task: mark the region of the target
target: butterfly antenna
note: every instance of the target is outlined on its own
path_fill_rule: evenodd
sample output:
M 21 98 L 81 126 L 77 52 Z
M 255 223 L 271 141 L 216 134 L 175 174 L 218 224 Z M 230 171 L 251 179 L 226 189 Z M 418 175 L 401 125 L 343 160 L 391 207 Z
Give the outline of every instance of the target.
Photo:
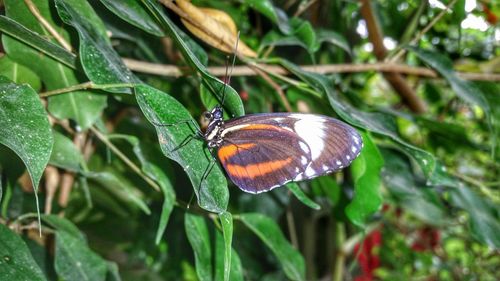
M 236 59 L 238 46 L 240 37 L 240 31 L 238 31 L 237 35 L 237 39 L 235 45 L 233 58 L 230 70 L 228 76 L 228 72 L 227 61 L 226 62 L 226 79 L 223 90 L 222 105 L 223 107 L 225 98 L 225 93 L 226 85 L 230 84 L 230 82 Z

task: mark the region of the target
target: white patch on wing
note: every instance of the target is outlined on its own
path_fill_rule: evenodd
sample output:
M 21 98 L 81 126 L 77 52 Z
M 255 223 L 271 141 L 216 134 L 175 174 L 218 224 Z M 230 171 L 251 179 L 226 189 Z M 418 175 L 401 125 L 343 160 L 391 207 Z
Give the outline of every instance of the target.
M 342 163 L 339 159 L 338 161 L 337 159 L 336 164 L 340 166 Z
M 301 162 L 303 165 L 307 165 L 308 164 L 308 160 L 307 157 L 303 156 L 301 158 Z
M 300 169 L 299 167 L 296 167 L 295 170 L 296 173 L 299 173 Z
M 330 168 L 326 165 L 323 165 L 322 167 L 324 172 L 325 171 L 326 171 Z
M 356 144 L 359 145 L 359 139 L 355 136 L 353 136 L 353 139 Z
M 294 181 L 299 181 L 303 179 L 304 177 L 303 178 L 303 173 L 301 173 L 297 175 L 294 179 Z
M 354 146 L 352 146 L 351 149 L 353 153 L 356 153 L 357 148 Z
M 309 165 L 305 171 L 305 175 L 308 177 L 311 177 L 315 175 L 316 175 L 316 173 L 314 169 L 310 166 Z
M 250 125 L 251 124 L 242 124 L 244 125 L 239 125 L 235 126 L 227 127 L 223 130 L 222 129 L 221 136 L 222 137 L 224 137 L 224 135 L 232 131 L 235 131 L 246 127 Z
M 348 154 L 346 157 L 347 160 L 350 160 L 351 158 Z
M 280 122 L 284 120 L 286 118 L 280 117 L 278 117 L 276 118 L 273 119 L 277 122 Z
M 324 126 L 325 119 L 319 116 L 308 114 L 291 114 L 290 117 L 298 119 L 294 125 L 295 132 L 306 142 L 309 147 L 311 151 L 311 155 L 312 161 L 316 160 L 321 154 L 324 148 L 325 144 L 323 139 L 325 136 L 325 124 Z
M 309 153 L 310 151 L 310 150 L 306 143 L 302 142 L 300 142 L 300 146 L 302 150 L 306 153 Z

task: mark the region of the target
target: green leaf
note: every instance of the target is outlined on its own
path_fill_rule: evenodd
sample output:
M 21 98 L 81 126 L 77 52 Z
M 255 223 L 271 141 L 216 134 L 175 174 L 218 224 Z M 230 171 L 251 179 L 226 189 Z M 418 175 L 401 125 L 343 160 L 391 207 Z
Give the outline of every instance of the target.
M 272 1 L 268 0 L 244 0 L 249 6 L 257 11 L 269 19 L 274 23 L 277 24 L 281 32 L 287 34 L 291 32 L 291 27 L 290 27 L 286 13 L 273 5 Z
M 407 212 L 426 223 L 431 225 L 440 226 L 444 225 L 446 221 L 443 205 L 438 198 L 438 195 L 434 189 L 419 187 L 414 175 L 412 173 L 408 160 L 405 156 L 384 148 L 382 152 L 385 164 L 382 173 L 382 178 L 386 188 L 399 205 Z
M 39 77 L 28 68 L 20 64 L 13 61 L 6 55 L 0 58 L 0 74 L 6 77 L 14 82 L 18 84 L 22 84 L 26 83 L 30 85 L 35 91 L 39 90 L 41 87 L 41 82 Z
M 0 143 L 8 147 L 18 155 L 26 166 L 30 175 L 35 191 L 38 189 L 38 185 L 43 172 L 49 160 L 53 144 L 53 139 L 48 117 L 40 100 L 34 90 L 27 85 L 18 85 L 10 81 L 4 77 L 0 76 Z
M 143 200 L 144 195 L 128 181 L 120 176 L 110 168 L 110 171 L 96 172 L 88 172 L 84 173 L 85 177 L 90 179 L 97 183 L 103 188 L 107 190 L 113 194 L 116 198 L 121 200 L 128 204 L 134 205 L 143 211 L 144 213 L 149 215 L 151 212 L 144 199 Z
M 231 213 L 227 212 L 224 212 L 219 214 L 220 221 L 221 223 L 224 241 L 224 272 L 223 276 L 224 276 L 223 280 L 226 281 L 230 280 L 231 261 L 232 261 L 231 255 L 232 253 L 232 247 L 233 225 L 233 221 Z
M 190 244 L 194 252 L 196 270 L 198 277 L 200 281 L 212 280 L 212 254 L 208 229 L 203 217 L 198 216 L 187 213 L 185 215 L 185 230 Z
M 486 198 L 482 198 L 464 185 L 457 188 L 453 188 L 449 190 L 451 195 L 451 204 L 462 209 L 469 214 L 470 227 L 473 237 L 491 247 L 498 249 L 500 249 L 500 223 L 498 219 L 498 214 L 495 206 Z
M 290 22 L 293 29 L 293 33 L 298 39 L 304 43 L 308 52 L 312 53 L 316 52 L 319 48 L 320 44 L 317 39 L 316 33 L 310 22 L 299 18 L 293 18 Z
M 327 78 L 323 75 L 304 71 L 297 66 L 285 60 L 276 60 L 290 71 L 306 82 L 317 91 L 328 98 L 332 107 L 341 118 L 352 125 L 362 128 L 368 131 L 386 136 L 395 141 L 399 146 L 399 148 L 412 157 L 417 162 L 424 173 L 429 180 L 429 183 L 438 184 L 438 177 L 436 177 L 436 162 L 435 158 L 431 153 L 411 145 L 400 138 L 397 132 L 394 118 L 386 113 L 376 112 L 367 112 L 361 111 L 342 101 L 341 97 L 331 86 Z
M 319 29 L 321 30 L 317 30 L 316 35 L 317 35 L 317 39 L 320 44 L 325 42 L 336 46 L 344 50 L 348 53 L 351 54 L 351 50 L 349 44 L 344 36 L 336 32 L 329 30 Z
M 230 85 L 226 85 L 221 81 L 210 74 L 206 68 L 192 51 L 179 32 L 178 29 L 169 18 L 165 16 L 160 7 L 149 1 L 143 0 L 143 2 L 157 19 L 163 28 L 166 34 L 168 34 L 174 41 L 179 49 L 182 53 L 184 58 L 189 65 L 201 75 L 203 84 L 221 104 L 224 97 L 224 104 L 222 105 L 232 118 L 244 115 L 244 109 L 243 104 L 238 94 Z
M 227 252 L 226 244 L 222 235 L 217 231 L 215 234 L 215 262 L 216 266 L 215 271 L 215 276 L 214 280 L 223 280 L 227 277 L 226 267 L 226 258 Z M 242 281 L 244 280 L 242 267 L 240 258 L 235 250 L 231 248 L 231 258 L 229 275 L 227 280 L 236 281 Z
M 54 144 L 51 156 L 49 162 L 51 165 L 71 171 L 76 172 L 80 171 L 80 165 L 83 161 L 83 157 L 81 153 L 75 146 L 73 142 L 68 138 L 62 134 L 54 130 L 53 138 L 54 136 Z
M 72 69 L 38 50 L 16 40 L 12 38 L 3 36 L 3 44 L 6 52 L 12 60 L 21 64 L 29 68 L 39 76 L 45 85 L 47 90 L 52 90 L 65 88 L 82 82 L 76 77 L 80 75 Z M 81 129 L 85 129 L 92 125 L 98 118 L 103 109 L 106 105 L 106 96 L 95 94 L 90 91 L 76 91 L 61 95 L 50 97 L 49 100 L 48 110 L 55 117 L 61 119 L 71 118 L 77 122 Z M 31 30 L 48 36 L 38 21 L 28 9 L 25 3 L 17 0 L 5 0 L 6 14 L 11 18 L 22 24 Z M 48 2 L 44 0 L 35 0 L 33 1 L 40 13 L 55 29 L 64 39 L 69 40 L 69 34 L 56 23 L 52 18 L 54 14 Z
M 410 46 L 407 48 L 418 56 L 423 61 L 442 75 L 448 82 L 458 97 L 471 104 L 476 105 L 482 108 L 486 114 L 492 137 L 492 151 L 496 150 L 497 138 L 493 125 L 494 121 L 492 117 L 490 105 L 481 90 L 474 83 L 464 80 L 457 76 L 453 68 L 452 61 L 447 57 L 439 53 Z
M 137 137 L 129 135 L 120 135 L 115 134 L 111 135 L 107 135 L 109 139 L 124 139 L 128 141 L 133 147 L 134 154 L 135 154 L 141 163 L 142 169 L 143 172 L 158 183 L 164 196 L 160 221 L 156 235 L 155 242 L 158 245 L 165 230 L 171 213 L 173 209 L 175 203 L 176 197 L 175 192 L 170 181 L 163 171 L 162 169 L 148 161 L 142 151 L 139 140 Z
M 358 226 L 363 227 L 371 215 L 377 211 L 382 206 L 381 185 L 381 177 L 380 173 L 384 163 L 383 159 L 378 149 L 369 134 L 361 133 L 364 146 L 359 156 L 353 162 L 350 169 L 351 169 L 354 182 L 354 197 L 353 199 L 346 208 L 346 214 L 351 221 Z
M 220 213 L 226 210 L 229 198 L 226 179 L 219 167 L 213 163 L 212 157 L 206 149 L 204 141 L 195 138 L 196 132 L 199 128 L 186 109 L 176 100 L 169 95 L 146 85 L 137 85 L 135 89 L 137 101 L 142 111 L 150 122 L 157 125 L 164 124 L 156 127 L 160 145 L 163 152 L 167 157 L 175 161 L 181 165 L 189 177 L 198 200 L 198 204 L 203 208 L 209 211 Z M 206 175 L 206 178 L 202 179 L 202 177 L 210 166 L 213 165 L 211 172 Z
M 62 47 L 51 42 L 47 40 L 43 37 L 10 18 L 0 15 L 0 31 L 16 39 L 37 50 L 42 52 L 47 55 L 65 65 L 72 68 L 76 68 L 76 56 Z
M 89 79 L 97 84 L 136 83 L 141 82 L 125 65 L 118 54 L 114 51 L 107 36 L 105 27 L 88 2 L 76 0 L 55 0 L 56 5 L 59 15 L 64 22 L 72 26 L 77 30 L 80 40 L 79 52 L 83 68 Z M 114 88 L 107 91 L 122 93 L 131 93 L 131 90 L 127 88 Z
M 41 269 L 39 267 L 33 258 L 28 248 L 23 240 L 15 233 L 10 230 L 7 226 L 0 224 L 0 275 L 2 280 L 17 281 L 22 281 L 29 280 L 31 281 L 46 280 Z
M 59 277 L 60 278 L 67 281 L 104 281 L 106 276 L 107 264 L 105 260 L 104 260 L 90 249 L 86 243 L 71 234 L 64 231 L 57 231 L 56 235 L 55 258 L 55 269 Z
M 288 183 L 286 186 L 294 195 L 297 199 L 307 206 L 311 208 L 316 210 L 320 210 L 321 206 L 308 197 L 302 190 L 297 183 L 291 182 L 293 183 Z
M 164 36 L 162 29 L 158 26 L 155 20 L 144 8 L 140 3 L 140 1 L 134 0 L 100 0 L 101 3 L 105 5 L 108 9 L 125 21 L 153 35 L 161 37 Z
M 75 225 L 70 221 L 68 219 L 62 218 L 56 215 L 41 215 L 41 220 L 45 223 L 49 225 L 53 228 L 58 231 L 63 231 L 68 234 L 73 236 L 79 240 L 83 241 L 87 241 L 85 237 Z
M 286 276 L 292 280 L 305 280 L 305 263 L 303 258 L 299 251 L 298 251 L 288 242 L 277 224 L 270 218 L 257 213 L 244 213 L 239 216 L 239 219 L 261 239 L 265 244 L 275 255 L 281 264 L 286 275 Z
M 107 262 L 107 267 L 108 271 L 107 274 L 106 281 L 120 281 L 122 280 L 120 276 L 118 267 L 117 263 L 113 262 Z

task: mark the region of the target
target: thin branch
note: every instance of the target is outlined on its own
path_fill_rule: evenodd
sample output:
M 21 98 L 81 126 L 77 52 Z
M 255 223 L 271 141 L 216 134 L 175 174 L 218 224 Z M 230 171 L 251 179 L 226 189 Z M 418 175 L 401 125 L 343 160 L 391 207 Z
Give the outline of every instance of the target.
M 354 73 L 374 71 L 388 73 L 397 73 L 401 74 L 432 78 L 440 78 L 439 74 L 434 70 L 424 67 L 414 67 L 402 64 L 383 62 L 368 64 L 335 64 L 313 65 L 303 65 L 299 67 L 304 70 L 310 72 L 323 74 L 338 73 Z M 128 58 L 122 58 L 128 68 L 136 72 L 177 78 L 182 76 L 191 75 L 194 73 L 188 69 L 177 67 L 179 66 L 171 65 L 152 63 Z M 485 81 L 500 81 L 500 74 L 490 73 L 456 72 L 458 76 L 466 80 Z M 272 75 L 290 75 L 291 73 L 281 66 L 272 65 L 254 64 L 261 70 Z M 256 71 L 245 65 L 240 66 L 235 66 L 233 70 L 232 76 L 256 76 Z M 215 76 L 224 76 L 226 67 L 213 66 L 215 67 L 207 67 L 208 72 Z
M 303 13 L 314 4 L 318 1 L 316 0 L 311 0 L 309 1 L 303 5 L 299 5 L 299 7 L 298 9 L 293 16 L 293 17 L 297 17 L 299 16 Z
M 429 24 L 420 31 L 415 38 L 410 41 L 410 45 L 413 45 L 417 43 L 423 36 L 426 33 L 441 19 L 456 2 L 458 0 L 452 0 L 446 7 L 446 8 L 441 11 L 433 20 L 429 22 Z M 401 49 L 400 51 L 391 58 L 390 59 L 386 59 L 386 61 L 392 62 L 396 62 L 397 61 L 403 56 L 406 51 L 405 49 Z
M 59 44 L 67 50 L 67 51 L 72 52 L 72 48 L 71 44 L 69 44 L 41 14 L 40 12 L 34 3 L 30 0 L 24 0 L 24 1 L 28 8 L 35 17 L 40 23 L 48 32 L 50 34 L 54 37 Z
M 94 127 L 90 127 L 90 130 L 104 143 L 128 166 L 136 173 L 141 177 L 152 187 L 157 191 L 160 191 L 160 187 L 157 184 L 157 183 L 150 179 L 147 175 L 143 173 L 141 169 L 134 163 L 124 154 L 104 135 L 98 130 Z
M 73 85 L 68 87 L 50 91 L 44 92 L 39 94 L 40 97 L 47 97 L 61 94 L 82 90 L 95 89 L 99 89 L 122 88 L 131 88 L 135 86 L 135 84 L 128 83 L 106 84 L 94 84 L 93 82 L 89 81 L 90 82 L 86 82 L 79 84 Z

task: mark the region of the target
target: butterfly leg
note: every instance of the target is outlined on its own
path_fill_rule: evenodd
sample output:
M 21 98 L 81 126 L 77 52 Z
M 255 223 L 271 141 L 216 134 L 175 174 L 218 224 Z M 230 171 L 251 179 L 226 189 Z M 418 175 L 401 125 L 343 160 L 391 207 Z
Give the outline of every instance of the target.
M 158 123 L 154 121 L 150 121 L 154 126 L 161 127 L 166 127 L 177 126 L 183 124 L 188 124 L 189 127 L 192 131 L 194 126 L 195 133 L 197 137 L 204 139 L 204 135 L 203 133 L 198 126 L 198 124 L 192 119 L 188 119 L 190 120 L 183 120 L 173 124 L 168 124 Z
M 202 184 L 206 179 L 212 170 L 216 162 L 214 161 L 210 161 L 210 163 L 205 170 L 201 177 L 198 189 L 198 195 L 201 192 Z

